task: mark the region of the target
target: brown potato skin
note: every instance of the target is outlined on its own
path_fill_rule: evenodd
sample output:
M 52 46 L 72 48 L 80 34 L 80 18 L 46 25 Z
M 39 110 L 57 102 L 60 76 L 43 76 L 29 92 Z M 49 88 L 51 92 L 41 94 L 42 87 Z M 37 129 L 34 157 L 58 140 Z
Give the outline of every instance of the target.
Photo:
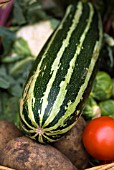
M 80 170 L 82 170 L 86 168 L 88 164 L 89 160 L 89 156 L 87 152 L 86 152 L 82 142 L 82 135 L 84 128 L 86 126 L 86 122 L 85 121 L 81 116 L 78 121 L 74 127 L 63 137 L 59 140 L 53 144 L 54 146 L 55 147 L 65 155 L 66 155 L 73 164 Z
M 7 143 L 6 147 L 1 151 L 0 164 L 8 167 L 13 168 L 17 170 L 77 170 L 77 168 L 70 162 L 68 158 L 55 148 L 49 145 L 45 145 L 37 143 L 34 141 L 26 137 L 22 137 L 14 139 Z
M 17 137 L 23 136 L 22 135 L 22 134 L 19 130 L 14 124 L 9 122 L 5 120 L 0 120 L 0 150 L 3 149 L 6 144 L 11 140 Z

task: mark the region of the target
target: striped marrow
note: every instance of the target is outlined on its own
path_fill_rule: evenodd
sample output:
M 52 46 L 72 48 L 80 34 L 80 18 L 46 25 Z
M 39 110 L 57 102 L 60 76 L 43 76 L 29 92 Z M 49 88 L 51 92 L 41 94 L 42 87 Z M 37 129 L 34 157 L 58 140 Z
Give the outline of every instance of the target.
M 102 24 L 100 16 L 91 3 L 78 2 L 76 6 L 72 5 L 68 6 L 66 13 L 63 19 L 58 27 L 51 36 L 44 46 L 33 65 L 32 69 L 30 73 L 24 89 L 22 98 L 20 104 L 20 123 L 21 127 L 25 134 L 31 138 L 36 140 L 42 143 L 49 142 L 53 142 L 57 140 L 61 137 L 72 128 L 78 119 L 80 115 L 84 105 L 86 99 L 90 91 L 90 88 L 95 74 L 96 66 L 98 62 L 100 50 L 101 50 L 103 33 L 102 30 Z

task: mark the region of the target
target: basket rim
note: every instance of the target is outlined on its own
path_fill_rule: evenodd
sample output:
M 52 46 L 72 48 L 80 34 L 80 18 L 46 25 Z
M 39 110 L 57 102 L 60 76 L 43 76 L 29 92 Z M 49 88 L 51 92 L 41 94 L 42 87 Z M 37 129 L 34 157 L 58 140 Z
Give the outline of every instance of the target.
M 105 164 L 101 165 L 90 168 L 86 168 L 85 170 L 110 170 L 114 169 L 114 162 L 111 163 L 107 164 Z

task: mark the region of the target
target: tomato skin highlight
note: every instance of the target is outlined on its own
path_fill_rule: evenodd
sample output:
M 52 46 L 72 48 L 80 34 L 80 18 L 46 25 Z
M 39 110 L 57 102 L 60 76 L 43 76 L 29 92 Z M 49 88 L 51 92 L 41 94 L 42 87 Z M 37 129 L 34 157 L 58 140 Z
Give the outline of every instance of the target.
M 83 132 L 82 137 L 83 143 L 88 153 L 95 158 L 99 160 L 114 160 L 114 118 L 112 118 L 108 116 L 101 116 L 103 117 L 96 118 L 90 121 L 85 128 Z

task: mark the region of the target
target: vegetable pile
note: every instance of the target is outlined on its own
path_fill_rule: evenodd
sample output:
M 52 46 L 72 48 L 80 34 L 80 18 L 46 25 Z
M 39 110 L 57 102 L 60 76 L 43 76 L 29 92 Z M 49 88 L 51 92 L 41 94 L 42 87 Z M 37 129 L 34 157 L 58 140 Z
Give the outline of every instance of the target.
M 110 76 L 110 74 L 104 71 L 98 71 L 98 72 L 93 83 L 92 89 L 88 99 L 87 100 L 86 105 L 82 113 L 84 118 L 88 121 L 94 118 L 102 116 L 109 116 L 114 118 L 114 111 L 113 113 L 114 104 L 113 85 L 113 77 Z
M 100 55 L 100 60 L 97 73 L 94 80 L 90 94 L 85 104 L 82 114 L 74 127 L 59 140 L 51 144 L 40 144 L 25 136 L 20 130 L 20 124 L 19 113 L 20 111 L 19 104 L 27 77 L 37 56 L 48 38 L 57 27 L 63 17 L 67 7 L 71 3 L 75 3 L 79 1 L 73 0 L 69 1 L 63 0 L 61 2 L 57 0 L 14 0 L 8 0 L 10 1 L 1 0 L 0 3 L 0 156 L 0 165 L 19 170 L 33 170 L 38 169 L 45 170 L 52 169 L 57 170 L 61 169 L 66 170 L 79 170 L 92 167 L 100 164 L 105 161 L 114 161 L 114 93 L 114 4 L 113 0 L 105 0 L 105 4 L 103 0 L 86 0 L 85 3 L 89 1 L 94 4 L 96 8 L 99 12 L 102 18 L 103 28 L 104 34 L 102 48 Z

